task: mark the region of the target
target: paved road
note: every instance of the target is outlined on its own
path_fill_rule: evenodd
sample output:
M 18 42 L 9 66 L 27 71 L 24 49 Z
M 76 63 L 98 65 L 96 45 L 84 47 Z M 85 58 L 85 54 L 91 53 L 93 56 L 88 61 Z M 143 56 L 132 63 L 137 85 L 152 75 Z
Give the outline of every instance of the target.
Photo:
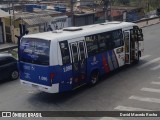
M 145 52 L 139 64 L 133 66 L 125 67 L 111 74 L 106 78 L 98 83 L 95 87 L 84 87 L 72 92 L 60 94 L 49 94 L 22 87 L 19 82 L 19 80 L 14 81 L 4 82 L 0 84 L 0 111 L 9 111 L 13 110 L 22 111 L 30 110 L 32 111 L 36 110 L 49 111 L 69 111 L 67 110 L 76 111 L 89 111 L 87 110 L 96 111 L 115 111 L 124 110 L 128 111 L 129 110 L 133 111 L 142 110 L 156 110 L 160 111 L 160 46 L 160 24 L 154 25 L 149 27 L 143 28 L 144 33 L 145 47 Z M 96 119 L 106 120 L 129 119 L 133 120 L 137 118 L 83 118 L 87 120 Z M 73 119 L 78 120 L 82 118 L 64 118 L 68 120 Z M 63 118 L 55 118 L 56 119 L 65 119 Z M 140 118 L 145 120 L 148 118 Z M 49 120 L 53 118 L 46 118 Z

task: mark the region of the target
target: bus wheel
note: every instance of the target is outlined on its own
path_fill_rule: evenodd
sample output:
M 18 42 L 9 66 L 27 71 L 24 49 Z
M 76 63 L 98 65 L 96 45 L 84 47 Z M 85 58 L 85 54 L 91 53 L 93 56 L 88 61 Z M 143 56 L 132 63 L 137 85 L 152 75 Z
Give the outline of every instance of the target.
M 96 84 L 99 79 L 99 72 L 97 71 L 95 71 L 91 73 L 90 80 L 90 85 L 92 85 L 92 86 Z

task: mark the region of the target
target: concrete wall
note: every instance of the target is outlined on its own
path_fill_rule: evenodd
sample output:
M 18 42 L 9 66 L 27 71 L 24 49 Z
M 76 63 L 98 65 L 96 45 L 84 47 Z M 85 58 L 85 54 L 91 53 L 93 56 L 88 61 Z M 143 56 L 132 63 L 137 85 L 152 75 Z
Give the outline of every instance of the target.
M 142 27 L 146 27 L 152 25 L 160 23 L 160 16 L 159 18 L 157 17 L 158 18 L 146 19 L 134 22 L 138 25 L 138 26 L 142 28 Z
M 74 15 L 74 26 L 79 26 L 90 25 L 95 23 L 95 14 L 76 14 L 78 15 Z
M 13 43 L 17 43 L 18 40 L 16 36 L 15 38 L 15 35 L 20 36 L 20 28 L 14 28 L 14 35 L 13 33 L 14 39 L 12 41 Z M 30 27 L 26 29 L 29 31 L 29 34 L 32 34 L 40 32 L 39 31 L 39 26 L 34 26 L 36 27 Z
M 52 26 L 51 27 L 53 30 L 56 30 L 56 28 L 58 29 L 61 29 L 66 27 L 69 27 L 69 19 L 68 19 L 68 16 L 59 16 L 59 17 L 54 17 L 53 20 L 50 23 L 47 24 Z M 46 26 L 48 28 L 48 26 Z M 57 26 L 57 27 L 56 27 Z

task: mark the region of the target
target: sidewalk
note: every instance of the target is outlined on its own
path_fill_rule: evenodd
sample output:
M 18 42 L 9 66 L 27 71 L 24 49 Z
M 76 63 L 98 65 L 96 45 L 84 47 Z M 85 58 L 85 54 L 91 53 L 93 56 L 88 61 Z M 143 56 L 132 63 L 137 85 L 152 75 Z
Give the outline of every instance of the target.
M 160 18 L 154 18 L 156 19 L 151 19 L 143 21 L 143 20 L 136 23 L 140 28 L 147 27 L 155 24 L 159 24 L 160 22 Z
M 8 51 L 14 49 L 18 47 L 17 44 L 10 43 L 6 43 L 4 44 L 0 44 L 0 52 Z

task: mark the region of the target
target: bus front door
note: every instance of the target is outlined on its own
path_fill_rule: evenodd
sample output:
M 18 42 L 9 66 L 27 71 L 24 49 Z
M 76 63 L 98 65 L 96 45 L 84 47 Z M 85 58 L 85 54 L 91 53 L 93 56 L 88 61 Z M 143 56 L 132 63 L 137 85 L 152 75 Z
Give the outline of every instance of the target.
M 79 65 L 80 79 L 80 84 L 83 85 L 85 83 L 87 74 L 86 67 L 86 54 L 85 45 L 84 41 L 79 41 L 78 44 L 79 54 L 80 58 L 79 61 Z
M 75 42 L 70 44 L 71 52 L 72 62 L 72 66 L 73 80 L 72 85 L 73 83 L 73 89 L 75 89 L 84 84 L 85 83 L 86 73 L 86 58 L 84 46 L 84 41 L 78 41 L 80 42 Z
M 130 31 L 124 31 L 124 35 L 125 49 L 125 64 L 130 64 L 131 63 L 130 50 Z

